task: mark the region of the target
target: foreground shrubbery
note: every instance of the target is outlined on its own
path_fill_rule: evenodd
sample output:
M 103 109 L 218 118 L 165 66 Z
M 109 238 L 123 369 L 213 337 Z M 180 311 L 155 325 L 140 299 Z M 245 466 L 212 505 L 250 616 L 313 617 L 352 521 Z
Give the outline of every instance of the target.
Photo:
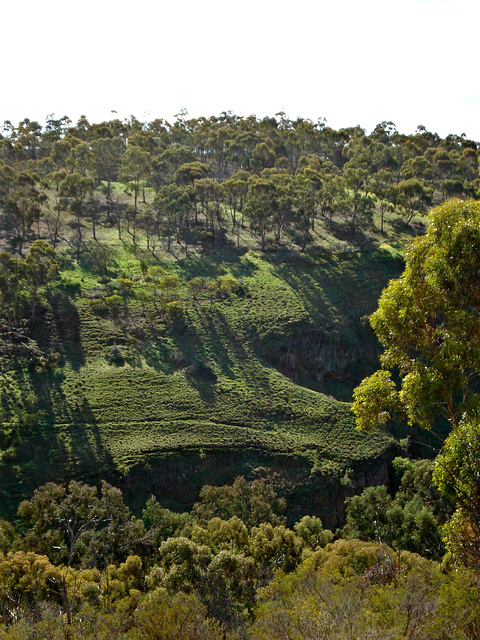
M 352 499 L 347 507 L 347 526 L 336 534 L 324 529 L 319 518 L 306 515 L 290 529 L 282 516 L 285 504 L 265 480 L 247 481 L 240 476 L 231 486 L 205 487 L 191 513 L 175 513 L 162 507 L 153 496 L 147 503 L 141 520 L 134 518 L 124 503 L 121 491 L 104 482 L 99 489 L 75 481 L 64 487 L 50 483 L 39 488 L 30 499 L 20 505 L 16 527 L 3 520 L 0 530 L 0 638 L 96 638 L 127 638 L 133 640 L 169 638 L 209 638 L 295 639 L 376 637 L 381 638 L 477 638 L 480 631 L 480 609 L 476 576 L 445 558 L 442 564 L 405 550 L 421 539 L 426 556 L 439 535 L 438 523 L 448 509 L 431 487 L 431 464 L 396 459 L 398 491 L 392 499 L 383 488 Z M 398 522 L 415 522 L 412 504 L 416 506 L 419 524 L 425 519 L 435 524 L 434 531 L 399 528 L 395 538 L 389 517 Z M 379 498 L 389 501 L 382 521 L 374 522 L 375 508 L 379 514 L 383 504 Z M 396 549 L 378 541 L 384 535 Z M 372 531 L 363 525 L 370 519 Z
M 453 569 L 406 552 L 396 552 L 385 545 L 354 540 L 338 540 L 314 552 L 308 551 L 295 571 L 288 573 L 278 570 L 267 586 L 262 588 L 259 580 L 255 580 L 256 603 L 249 612 L 236 620 L 222 621 L 210 611 L 200 588 L 184 594 L 180 586 L 148 588 L 140 578 L 141 561 L 131 557 L 117 569 L 110 567 L 105 573 L 83 570 L 72 570 L 67 582 L 69 602 L 77 601 L 69 622 L 60 590 L 54 590 L 66 568 L 56 568 L 40 555 L 19 553 L 3 556 L 0 566 L 3 617 L 16 596 L 18 606 L 24 593 L 23 609 L 17 608 L 17 615 L 0 629 L 1 640 L 48 638 L 97 639 L 126 638 L 132 640 L 249 638 L 253 640 L 312 640 L 320 638 L 352 639 L 361 637 L 376 638 L 475 639 L 480 632 L 480 596 L 476 577 L 466 569 Z M 227 562 L 215 575 L 221 582 L 223 570 L 233 565 Z M 6 564 L 12 569 L 10 581 L 6 579 Z M 232 574 L 239 591 L 242 580 Z M 212 583 L 209 595 L 219 594 Z M 18 570 L 23 557 L 24 575 Z M 233 596 L 222 590 L 227 602 Z M 51 584 L 50 591 L 44 589 L 48 580 Z
M 340 540 L 308 557 L 295 572 L 288 575 L 278 573 L 268 587 L 260 592 L 253 625 L 249 632 L 252 640 L 279 640 L 329 638 L 341 639 L 368 638 L 423 638 L 427 639 L 477 638 L 480 631 L 480 613 L 478 584 L 474 576 L 465 570 L 443 571 L 439 565 L 407 552 L 396 553 L 385 545 L 361 542 L 357 540 Z

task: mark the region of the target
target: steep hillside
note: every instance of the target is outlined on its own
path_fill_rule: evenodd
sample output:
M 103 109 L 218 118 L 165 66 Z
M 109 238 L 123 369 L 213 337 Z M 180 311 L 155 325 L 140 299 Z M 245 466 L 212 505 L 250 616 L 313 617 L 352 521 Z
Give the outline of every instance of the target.
M 152 492 L 188 507 L 204 482 L 226 481 L 242 473 L 251 476 L 271 473 L 294 499 L 298 511 L 310 486 L 318 490 L 317 506 L 328 523 L 336 521 L 344 493 L 386 477 L 386 460 L 395 449 L 390 434 L 361 435 L 355 432 L 348 404 L 350 390 L 376 364 L 377 346 L 361 318 L 374 309 L 381 289 L 402 267 L 398 254 L 385 248 L 365 253 L 337 254 L 260 253 L 225 248 L 178 262 L 162 262 L 163 273 L 176 276 L 175 294 L 185 307 L 185 316 L 172 320 L 142 308 L 140 291 L 152 286 L 152 277 L 140 270 L 144 253 L 112 239 L 109 277 L 99 279 L 86 260 L 78 266 L 64 254 L 60 285 L 43 301 L 28 348 L 59 353 L 59 364 L 51 371 L 41 371 L 15 352 L 2 360 L 3 403 L 11 408 L 9 425 L 5 430 L 0 483 L 4 513 L 14 509 L 19 500 L 44 481 L 80 478 L 93 482 L 105 477 L 124 486 L 131 499 L 140 502 Z M 219 296 L 193 295 L 188 283 L 195 277 L 221 278 L 230 275 L 239 285 Z M 131 289 L 117 309 L 96 306 L 118 289 L 119 277 L 129 278 Z M 323 490 L 331 493 L 328 506 L 321 496 Z M 337 508 L 331 492 L 339 491 Z
M 137 507 L 152 492 L 178 509 L 190 506 L 204 483 L 228 482 L 238 475 L 271 477 L 288 500 L 289 514 L 315 511 L 331 527 L 340 522 L 344 497 L 371 483 L 388 481 L 389 460 L 400 449 L 391 433 L 356 434 L 348 402 L 355 384 L 377 368 L 378 347 L 367 321 L 384 286 L 403 269 L 402 253 L 408 237 L 422 232 L 428 208 L 453 196 L 474 198 L 479 189 L 477 143 L 462 136 L 439 137 L 421 127 L 410 137 L 399 133 L 391 122 L 380 123 L 369 136 L 360 126 L 338 130 L 304 119 L 240 117 L 227 112 L 218 117 L 141 122 L 135 118 L 92 124 L 82 117 L 75 126 L 67 117 L 47 120 L 45 128 L 27 119 L 15 127 L 11 123 L 0 137 L 0 491 L 2 514 L 13 514 L 19 501 L 42 483 L 73 478 L 95 482 L 104 477 L 121 486 Z

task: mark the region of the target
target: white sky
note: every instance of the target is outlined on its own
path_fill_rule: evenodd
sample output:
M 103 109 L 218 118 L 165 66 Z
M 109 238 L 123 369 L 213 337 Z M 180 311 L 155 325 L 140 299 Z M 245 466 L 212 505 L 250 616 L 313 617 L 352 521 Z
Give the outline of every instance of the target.
M 83 113 L 92 122 L 134 114 L 139 120 L 170 119 L 184 107 L 191 117 L 216 115 L 229 110 L 244 117 L 253 113 L 260 117 L 284 111 L 292 118 L 324 118 L 334 128 L 359 124 L 369 132 L 382 120 L 393 120 L 400 132 L 413 133 L 420 123 L 443 137 L 452 132 L 480 141 L 480 48 L 478 42 L 480 7 L 479 0 L 295 0 L 243 0 L 239 3 L 217 0 L 148 1 L 100 0 L 26 0 L 2 3 L 2 36 L 0 42 L 3 88 L 0 98 L 0 123 L 9 118 L 14 124 L 26 117 L 44 123 L 47 114 L 68 115 L 74 122 Z

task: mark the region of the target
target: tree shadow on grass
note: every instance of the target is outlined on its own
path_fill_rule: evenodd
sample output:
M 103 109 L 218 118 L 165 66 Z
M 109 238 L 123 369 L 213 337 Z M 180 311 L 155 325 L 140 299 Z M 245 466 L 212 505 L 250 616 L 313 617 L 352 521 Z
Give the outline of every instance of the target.
M 63 376 L 61 371 L 42 373 L 35 371 L 29 371 L 24 367 L 18 374 L 18 380 L 26 390 L 32 392 L 37 399 L 34 415 L 35 424 L 23 427 L 16 444 L 14 457 L 16 462 L 12 467 L 14 473 L 5 473 L 6 469 L 0 470 L 0 495 L 6 492 L 9 498 L 0 504 L 0 515 L 14 515 L 20 501 L 30 497 L 36 488 L 49 481 L 66 483 L 73 479 L 80 479 L 86 482 L 97 482 L 102 478 L 114 476 L 115 466 L 110 453 L 104 445 L 97 422 L 86 397 L 80 395 L 72 401 L 67 398 L 62 387 Z
M 36 323 L 32 334 L 41 350 L 46 352 L 53 351 L 60 353 L 63 359 L 68 362 L 75 371 L 85 364 L 85 355 L 81 341 L 80 318 L 76 307 L 66 292 L 59 290 L 49 296 L 49 307 L 41 321 Z
M 224 247 L 218 248 L 213 251 L 184 260 L 179 261 L 182 271 L 186 280 L 189 280 L 195 277 L 204 277 L 215 278 L 226 273 L 229 269 L 235 277 L 245 277 L 250 276 L 257 267 L 251 262 L 247 260 L 241 260 L 247 251 L 245 248 Z

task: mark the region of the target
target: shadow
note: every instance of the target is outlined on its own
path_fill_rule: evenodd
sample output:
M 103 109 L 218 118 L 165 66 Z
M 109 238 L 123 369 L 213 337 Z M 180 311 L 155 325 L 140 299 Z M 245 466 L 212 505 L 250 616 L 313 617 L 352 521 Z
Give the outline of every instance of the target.
M 256 349 L 272 365 L 295 382 L 316 390 L 331 393 L 337 388 L 341 400 L 349 400 L 353 388 L 367 375 L 377 368 L 380 347 L 366 319 L 377 308 L 379 296 L 390 279 L 398 277 L 403 271 L 404 261 L 386 250 L 377 250 L 373 252 L 360 252 L 329 255 L 306 255 L 301 261 L 271 262 L 271 267 L 275 275 L 292 289 L 307 314 L 297 321 L 273 330 L 256 341 Z
M 365 230 L 361 228 L 353 228 L 350 222 L 345 220 L 341 222 L 334 219 L 326 222 L 326 227 L 331 235 L 338 240 L 342 241 L 353 247 L 361 248 L 363 250 L 373 249 L 377 244 L 374 238 Z
M 115 466 L 110 453 L 104 445 L 96 419 L 82 390 L 69 401 L 62 388 L 63 374 L 59 369 L 48 373 L 29 370 L 22 361 L 10 363 L 16 378 L 29 402 L 31 414 L 22 426 L 18 426 L 14 450 L 7 465 L 0 465 L 0 493 L 2 500 L 0 509 L 2 517 L 14 515 L 20 501 L 30 497 L 36 488 L 48 482 L 67 483 L 73 479 L 94 483 L 98 482 L 99 476 L 106 478 L 114 476 Z
M 81 340 L 80 321 L 78 310 L 71 300 L 71 294 L 64 290 L 58 289 L 48 297 L 49 307 L 42 322 L 35 325 L 32 335 L 35 339 L 40 349 L 44 351 L 57 351 L 65 361 L 69 362 L 73 369 L 77 370 L 85 364 L 85 355 Z
M 85 246 L 80 256 L 79 264 L 83 270 L 99 276 L 106 276 L 110 274 L 116 273 L 119 267 L 118 263 L 113 256 L 113 253 L 109 247 L 101 243 L 91 239 Z
M 228 247 L 222 247 L 200 255 L 195 255 L 188 259 L 182 259 L 178 261 L 186 280 L 196 277 L 207 277 L 214 278 L 225 274 L 227 267 L 236 278 L 250 276 L 257 267 L 250 260 L 241 260 L 248 250 L 244 248 Z

